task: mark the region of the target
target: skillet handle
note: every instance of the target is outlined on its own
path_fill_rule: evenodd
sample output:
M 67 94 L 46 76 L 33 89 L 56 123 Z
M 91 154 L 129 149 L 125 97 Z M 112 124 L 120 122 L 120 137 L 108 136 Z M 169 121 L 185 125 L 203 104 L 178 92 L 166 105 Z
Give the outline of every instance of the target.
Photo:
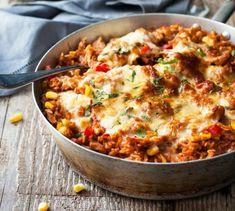
M 215 14 L 212 18 L 212 20 L 213 20 L 225 23 L 229 18 L 233 12 L 235 8 L 235 4 L 233 0 L 225 0 L 225 1 L 220 8 Z

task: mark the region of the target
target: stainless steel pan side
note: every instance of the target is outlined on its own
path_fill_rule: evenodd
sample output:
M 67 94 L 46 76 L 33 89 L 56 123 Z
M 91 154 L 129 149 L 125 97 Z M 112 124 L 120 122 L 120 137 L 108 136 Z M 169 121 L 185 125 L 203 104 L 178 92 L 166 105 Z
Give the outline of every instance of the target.
M 47 121 L 42 112 L 40 104 L 41 88 L 41 81 L 33 83 L 33 94 L 35 103 L 45 123 L 52 133 L 55 138 L 56 143 L 68 163 L 74 170 L 79 172 L 87 179 L 104 188 L 114 192 L 133 197 L 149 199 L 176 199 L 190 197 L 208 193 L 224 186 L 235 180 L 235 170 L 234 166 L 235 160 L 235 151 L 209 159 L 178 163 L 151 163 L 130 161 L 116 158 L 105 155 L 92 151 L 74 143 L 62 135 Z M 195 23 L 199 24 L 208 31 L 213 30 L 219 33 L 226 31 L 231 34 L 231 41 L 235 43 L 235 30 L 233 27 L 211 20 L 191 16 L 172 14 L 146 14 L 121 18 L 103 22 L 84 28 L 73 33 L 59 42 L 46 53 L 37 66 L 37 70 L 42 68 L 48 64 L 55 64 L 58 57 L 61 52 L 67 52 L 71 49 L 76 48 L 79 39 L 86 37 L 91 41 L 100 36 L 107 38 L 120 36 L 133 30 L 139 27 L 151 28 L 171 24 L 180 24 L 184 26 L 190 26 Z

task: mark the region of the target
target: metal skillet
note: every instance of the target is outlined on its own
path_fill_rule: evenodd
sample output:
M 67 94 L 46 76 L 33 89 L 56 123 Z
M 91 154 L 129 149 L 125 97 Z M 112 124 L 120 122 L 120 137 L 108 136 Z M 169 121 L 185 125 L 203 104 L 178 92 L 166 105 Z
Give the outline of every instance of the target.
M 235 180 L 235 170 L 234 166 L 235 160 L 235 151 L 207 159 L 176 163 L 152 163 L 131 161 L 105 155 L 88 149 L 73 142 L 59 133 L 48 121 L 43 114 L 40 99 L 42 92 L 41 81 L 33 82 L 33 96 L 35 104 L 44 122 L 53 135 L 56 143 L 66 161 L 72 168 L 86 179 L 107 190 L 127 196 L 146 199 L 178 199 L 196 196 L 214 191 L 229 184 Z M 37 66 L 36 71 L 42 69 L 49 64 L 55 64 L 61 52 L 66 52 L 77 47 L 78 42 L 82 37 L 87 37 L 88 41 L 92 41 L 99 36 L 103 36 L 105 38 L 121 36 L 140 27 L 151 28 L 163 25 L 176 24 L 180 24 L 184 26 L 191 26 L 194 24 L 198 24 L 204 29 L 209 31 L 213 30 L 219 33 L 224 33 L 235 44 L 235 28 L 214 20 L 226 21 L 235 6 L 232 2 L 227 2 L 219 11 L 216 15 L 213 20 L 185 15 L 171 14 L 149 14 L 137 15 L 110 20 L 95 24 L 79 30 L 69 35 L 57 43 L 46 53 Z

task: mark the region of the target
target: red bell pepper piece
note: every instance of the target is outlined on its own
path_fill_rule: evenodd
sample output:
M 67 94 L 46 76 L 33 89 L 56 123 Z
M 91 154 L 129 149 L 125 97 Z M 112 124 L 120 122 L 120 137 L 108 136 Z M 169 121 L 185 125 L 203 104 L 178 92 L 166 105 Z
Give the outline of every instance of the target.
M 222 128 L 220 126 L 216 125 L 213 125 L 209 127 L 208 130 L 212 135 L 217 136 L 221 134 L 222 132 Z
M 92 135 L 93 131 L 92 127 L 87 127 L 86 129 L 85 127 L 84 134 L 84 135 L 88 137 Z
M 111 69 L 110 68 L 107 64 L 103 63 L 100 64 L 96 66 L 96 71 L 99 72 L 107 72 Z
M 142 54 L 146 54 L 150 52 L 150 47 L 148 45 L 144 45 L 144 46 L 140 48 L 140 53 Z

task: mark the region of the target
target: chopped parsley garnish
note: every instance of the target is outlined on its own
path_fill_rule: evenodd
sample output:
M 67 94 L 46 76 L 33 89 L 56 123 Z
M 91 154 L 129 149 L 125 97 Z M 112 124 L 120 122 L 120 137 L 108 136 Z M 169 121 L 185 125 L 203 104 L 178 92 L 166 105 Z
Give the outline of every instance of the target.
M 164 78 L 162 77 L 157 77 L 159 78 L 154 78 L 153 83 L 153 84 L 155 88 L 156 93 L 159 95 L 163 93 L 165 88 L 164 86 L 160 85 L 159 86 L 159 82 Z
M 94 106 L 98 106 L 102 105 L 102 102 L 98 101 L 97 102 L 93 102 L 92 105 L 92 106 L 96 107 Z
M 122 116 L 127 115 L 127 113 L 133 110 L 133 107 L 127 107 L 124 112 L 121 113 Z
M 235 54 L 235 50 L 232 50 L 231 53 L 231 54 L 234 58 Z
M 122 123 L 118 120 L 120 119 L 116 119 L 112 126 L 112 128 L 116 126 L 121 124 Z
M 109 55 L 108 54 L 110 53 L 106 52 L 101 54 L 103 56 Z
M 154 85 L 158 85 L 158 83 L 164 78 L 162 77 L 157 77 L 159 78 L 154 78 L 153 81 Z
M 165 88 L 164 86 L 157 86 L 159 87 L 155 87 L 155 90 L 158 95 L 160 95 L 164 92 Z
M 135 86 L 137 87 L 133 87 L 133 89 L 137 89 L 141 86 Z
M 211 89 L 211 93 L 217 92 L 222 90 L 222 87 L 218 85 L 214 84 L 214 86 L 212 90 Z
M 157 61 L 157 63 L 162 64 L 174 64 L 178 62 L 179 60 L 180 59 L 174 58 L 171 60 L 165 60 L 162 58 L 158 58 Z
M 133 97 L 133 99 L 138 100 L 142 99 L 143 97 L 144 96 L 141 95 Z
M 179 89 L 178 90 L 180 94 L 183 90 L 184 85 L 186 84 L 190 84 L 188 80 L 186 79 L 182 79 L 181 82 Z
M 146 121 L 151 121 L 151 120 L 148 116 L 144 115 L 140 115 L 142 116 L 140 117 Z
M 95 83 L 94 85 L 93 81 L 90 80 L 89 82 L 92 87 L 95 88 L 96 88 Z
M 198 48 L 196 52 L 196 55 L 201 57 L 205 57 L 206 55 L 204 51 L 200 48 Z
M 186 79 L 182 79 L 181 82 L 181 84 L 185 84 L 190 82 Z
M 134 117 L 135 116 L 131 114 L 127 114 L 127 117 L 130 118 Z
M 136 71 L 134 70 L 133 69 L 131 77 L 131 80 L 133 83 L 136 75 Z
M 146 134 L 146 130 L 142 128 L 139 128 L 136 132 L 135 134 L 140 137 L 143 138 Z
M 119 47 L 116 51 L 117 53 L 122 54 L 128 54 L 130 51 L 126 48 L 123 47 Z
M 119 94 L 117 93 L 110 93 L 112 94 L 108 94 L 108 98 L 115 98 L 119 96 Z
M 85 107 L 85 112 L 84 116 L 89 117 L 91 114 L 91 110 L 90 105 L 89 105 Z
M 79 132 L 73 135 L 75 136 L 73 137 L 78 138 L 82 136 L 83 135 Z
M 91 94 L 93 94 L 93 98 L 97 100 L 98 101 L 99 101 L 111 98 L 115 98 L 119 96 L 119 95 L 118 93 L 114 93 L 108 94 L 101 90 L 96 90 L 96 91 Z
M 95 90 L 97 91 L 93 92 L 92 93 L 94 99 L 99 99 L 100 100 L 104 99 L 104 95 L 106 95 L 106 93 L 104 91 L 100 90 Z

